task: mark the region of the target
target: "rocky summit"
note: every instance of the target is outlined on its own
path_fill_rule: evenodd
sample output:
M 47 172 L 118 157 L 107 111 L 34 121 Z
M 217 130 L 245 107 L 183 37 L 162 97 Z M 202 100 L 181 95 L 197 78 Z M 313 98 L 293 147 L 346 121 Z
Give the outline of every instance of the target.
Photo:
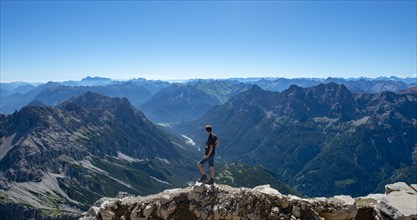
M 105 220 L 126 219 L 136 220 L 157 219 L 250 219 L 332 219 L 336 220 L 351 219 L 417 219 L 417 191 L 414 184 L 410 186 L 401 182 L 387 185 L 385 194 L 375 194 L 354 199 L 349 196 L 342 195 L 330 197 L 302 198 L 291 195 L 284 195 L 267 185 L 258 186 L 253 188 L 235 188 L 225 185 L 204 185 L 198 182 L 192 187 L 166 190 L 161 193 L 144 197 L 138 197 L 120 194 L 119 198 L 102 198 L 94 204 L 82 219 L 86 220 L 99 219 Z
M 151 122 L 125 98 L 113 98 L 102 96 L 96 93 L 88 92 L 80 96 L 72 98 L 54 107 L 47 107 L 34 103 L 10 115 L 0 115 L 0 219 L 44 219 L 48 217 L 56 218 L 69 215 L 73 219 L 92 205 L 95 201 L 105 196 L 114 197 L 120 191 L 138 195 L 147 195 L 160 192 L 167 188 L 187 186 L 186 182 L 192 178 L 190 174 L 195 168 L 188 152 L 181 142 L 167 135 Z

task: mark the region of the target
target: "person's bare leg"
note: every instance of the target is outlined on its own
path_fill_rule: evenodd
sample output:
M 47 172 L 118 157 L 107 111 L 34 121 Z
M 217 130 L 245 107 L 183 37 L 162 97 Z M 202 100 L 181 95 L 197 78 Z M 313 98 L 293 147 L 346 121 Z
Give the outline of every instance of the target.
M 198 167 L 200 171 L 202 174 L 202 175 L 206 175 L 206 172 L 203 166 L 201 165 L 203 164 L 198 163 Z
M 213 178 L 214 180 L 215 176 L 215 170 L 214 166 L 210 166 L 210 172 L 211 178 Z

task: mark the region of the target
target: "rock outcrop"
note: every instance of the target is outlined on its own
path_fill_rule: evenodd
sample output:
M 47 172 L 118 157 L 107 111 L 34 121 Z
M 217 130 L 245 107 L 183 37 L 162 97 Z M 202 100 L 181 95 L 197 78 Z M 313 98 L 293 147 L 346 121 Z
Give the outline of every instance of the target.
M 366 210 L 373 210 L 373 216 L 383 216 L 389 219 L 399 219 L 410 220 L 417 219 L 417 193 L 416 184 L 412 184 L 409 186 L 403 182 L 396 182 L 398 183 L 390 184 L 385 186 L 385 194 L 372 194 L 365 197 L 361 197 L 356 199 L 359 209 Z
M 225 185 L 205 186 L 197 183 L 193 188 L 167 190 L 159 194 L 145 197 L 137 197 L 129 196 L 122 198 L 104 198 L 96 202 L 94 206 L 86 213 L 85 219 L 101 219 L 105 220 L 120 219 L 142 220 L 147 219 L 247 219 L 255 220 L 259 219 L 354 219 L 359 211 L 354 200 L 349 196 L 337 196 L 330 198 L 321 198 L 305 199 L 290 195 L 286 196 L 282 195 L 276 190 L 269 187 L 269 185 L 259 186 L 252 189 L 248 188 L 234 188 Z
M 139 220 L 154 219 L 248 219 L 252 220 L 261 219 L 332 219 L 336 220 L 349 219 L 417 219 L 417 192 L 414 188 L 403 183 L 390 184 L 386 186 L 387 194 L 376 194 L 354 199 L 349 196 L 340 195 L 329 198 L 322 197 L 306 199 L 291 195 L 283 195 L 268 185 L 259 186 L 252 189 L 248 188 L 235 188 L 225 185 L 206 186 L 198 183 L 191 188 L 166 190 L 159 194 L 143 197 L 127 196 L 116 198 L 103 198 L 95 203 L 85 215 L 83 220 L 98 219 L 108 220 L 123 219 Z

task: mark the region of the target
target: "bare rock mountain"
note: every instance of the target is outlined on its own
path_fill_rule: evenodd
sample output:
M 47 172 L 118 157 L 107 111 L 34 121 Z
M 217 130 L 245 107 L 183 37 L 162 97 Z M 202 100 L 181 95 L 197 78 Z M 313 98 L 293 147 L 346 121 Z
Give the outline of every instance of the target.
M 143 113 L 134 108 L 126 98 L 111 98 L 88 92 L 80 96 L 72 98 L 55 107 L 44 107 L 36 105 L 27 106 L 10 115 L 0 115 L 0 206 L 14 203 L 39 209 L 45 214 L 79 213 L 88 207 L 96 200 L 104 196 L 115 196 L 120 191 L 142 195 L 158 192 L 171 186 L 185 186 L 189 177 L 189 172 L 194 166 L 189 163 L 183 146 L 173 140 L 160 130 L 145 117 Z

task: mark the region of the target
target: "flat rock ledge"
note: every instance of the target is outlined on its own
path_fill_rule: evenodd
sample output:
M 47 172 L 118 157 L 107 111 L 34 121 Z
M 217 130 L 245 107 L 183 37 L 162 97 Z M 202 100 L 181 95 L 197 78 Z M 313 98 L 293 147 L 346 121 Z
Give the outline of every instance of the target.
M 395 183 L 400 185 L 391 184 L 389 188 L 386 187 L 386 194 L 375 194 L 354 199 L 349 196 L 342 195 L 329 198 L 322 197 L 306 199 L 291 195 L 283 195 L 268 185 L 264 185 L 253 188 L 235 188 L 225 185 L 217 185 L 211 186 L 198 183 L 192 187 L 166 190 L 158 194 L 143 197 L 139 196 L 123 195 L 116 198 L 103 198 L 96 202 L 84 216 L 82 220 L 100 219 L 105 220 L 121 220 L 176 219 L 186 220 L 191 219 L 259 220 L 268 219 L 333 219 L 337 220 L 352 219 L 417 219 L 417 191 L 412 187 L 404 183 Z

